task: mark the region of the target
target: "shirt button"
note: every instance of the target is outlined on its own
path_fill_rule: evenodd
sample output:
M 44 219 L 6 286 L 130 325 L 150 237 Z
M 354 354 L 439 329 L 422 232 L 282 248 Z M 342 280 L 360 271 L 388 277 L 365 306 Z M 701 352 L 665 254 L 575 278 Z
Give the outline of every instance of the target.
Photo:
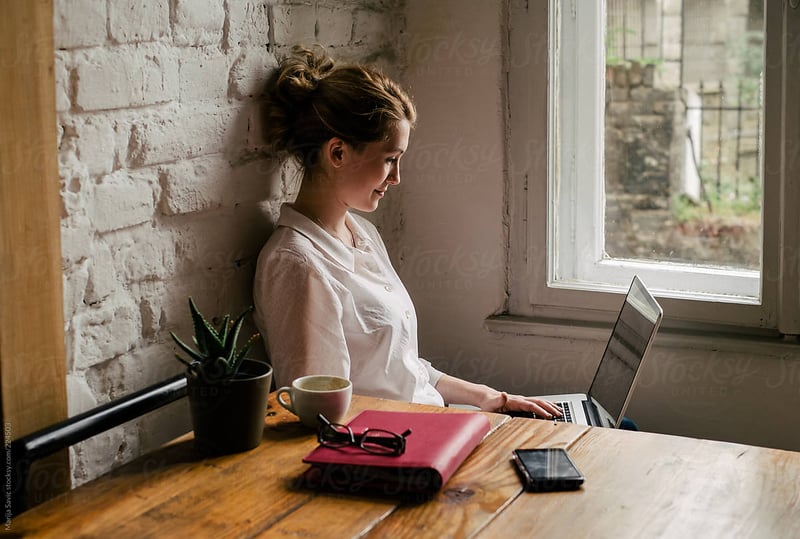
M 411 312 L 407 310 L 404 313 L 404 314 L 407 319 L 411 317 Z
M 391 292 L 392 291 L 392 287 L 388 284 L 384 286 L 384 288 L 387 292 Z

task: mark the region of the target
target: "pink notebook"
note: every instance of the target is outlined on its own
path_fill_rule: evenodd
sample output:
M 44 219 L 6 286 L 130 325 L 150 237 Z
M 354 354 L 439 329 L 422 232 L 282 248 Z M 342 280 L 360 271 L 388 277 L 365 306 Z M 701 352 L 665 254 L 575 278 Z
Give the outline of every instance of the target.
M 489 431 L 490 425 L 488 418 L 480 413 L 397 412 L 392 411 L 365 410 L 358 415 L 348 424 L 356 435 L 368 428 L 378 428 L 400 433 L 411 428 L 411 434 L 407 436 L 405 452 L 398 456 L 377 455 L 366 452 L 355 446 L 347 446 L 339 448 L 318 447 L 305 457 L 302 461 L 313 465 L 304 475 L 304 485 L 343 493 L 397 496 L 428 497 L 439 490 Z

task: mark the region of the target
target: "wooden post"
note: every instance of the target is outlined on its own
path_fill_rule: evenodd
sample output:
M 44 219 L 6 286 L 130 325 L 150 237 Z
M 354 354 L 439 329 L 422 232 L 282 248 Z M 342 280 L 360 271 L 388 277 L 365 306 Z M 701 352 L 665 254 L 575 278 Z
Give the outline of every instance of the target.
M 67 417 L 60 233 L 60 210 L 55 101 L 53 19 L 53 0 L 3 1 L 0 22 L 0 240 L 0 387 L 2 391 L 0 410 L 3 419 L 5 443 Z M 68 460 L 65 452 L 40 471 L 31 487 L 34 503 L 51 493 L 70 488 Z

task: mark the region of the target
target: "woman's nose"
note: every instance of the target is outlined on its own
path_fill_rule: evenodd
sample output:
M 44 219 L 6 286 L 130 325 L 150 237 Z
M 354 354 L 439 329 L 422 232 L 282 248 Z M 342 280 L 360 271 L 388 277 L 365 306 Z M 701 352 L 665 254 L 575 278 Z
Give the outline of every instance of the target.
M 396 184 L 400 184 L 400 178 L 399 163 L 395 163 L 391 170 L 387 179 L 388 183 Z

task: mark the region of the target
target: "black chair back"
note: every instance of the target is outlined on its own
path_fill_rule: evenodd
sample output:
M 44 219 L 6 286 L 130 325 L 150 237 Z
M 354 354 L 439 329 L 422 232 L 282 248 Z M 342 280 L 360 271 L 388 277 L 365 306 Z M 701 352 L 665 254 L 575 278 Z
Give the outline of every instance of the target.
M 150 386 L 112 402 L 107 403 L 15 440 L 6 448 L 10 474 L 6 475 L 6 492 L 10 494 L 10 508 L 12 517 L 27 509 L 27 483 L 31 465 L 36 461 L 98 434 L 122 424 L 179 399 L 187 395 L 187 383 L 185 374 L 179 374 L 164 381 Z

